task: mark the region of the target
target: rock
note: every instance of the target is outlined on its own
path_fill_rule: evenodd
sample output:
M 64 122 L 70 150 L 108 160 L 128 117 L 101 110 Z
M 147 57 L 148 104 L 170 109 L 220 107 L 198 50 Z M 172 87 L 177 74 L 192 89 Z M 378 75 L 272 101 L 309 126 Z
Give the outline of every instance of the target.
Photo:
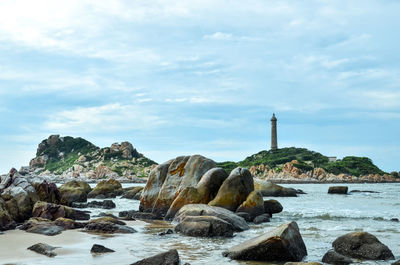
M 16 223 L 12 218 L 8 212 L 6 208 L 4 200 L 1 197 L 0 200 L 0 231 L 3 231 L 13 229 L 16 227 Z
M 87 201 L 88 193 L 92 190 L 88 183 L 87 183 L 83 181 L 78 181 L 74 180 L 69 182 L 68 182 L 60 186 L 59 190 L 61 195 L 61 204 L 62 204 L 69 206 L 73 204 L 71 203 L 78 202 L 85 202 Z
M 168 229 L 164 232 L 162 232 L 157 235 L 162 236 L 170 234 L 173 234 L 174 233 L 172 229 Z
M 397 261 L 393 263 L 390 264 L 392 265 L 400 265 L 400 260 Z
M 34 158 L 30 161 L 29 166 L 32 168 L 40 168 L 45 166 L 48 159 L 48 156 L 44 155 L 40 156 Z
M 48 182 L 44 179 L 42 183 L 34 183 L 33 185 L 40 200 L 43 201 L 58 204 L 60 203 L 60 199 L 61 197 L 60 192 L 57 187 L 56 184 L 52 183 L 46 183 Z
M 254 178 L 254 190 L 261 192 L 262 196 L 273 197 L 296 197 L 297 195 L 297 190 L 290 188 L 283 187 L 279 185 L 275 184 L 271 182 L 267 182 L 259 179 Z
M 126 191 L 124 191 L 124 195 L 120 198 L 133 199 L 137 199 L 136 195 L 139 194 L 139 198 L 140 200 L 140 195 L 142 190 L 143 190 L 144 187 L 133 187 Z
M 376 191 L 364 190 L 351 190 L 350 193 L 380 193 Z
M 56 253 L 52 251 L 57 248 L 55 247 L 53 247 L 47 244 L 43 243 L 40 243 L 33 245 L 27 248 L 27 249 L 43 255 L 45 255 L 49 257 L 53 257 L 56 256 Z
M 233 225 L 217 217 L 211 216 L 187 216 L 175 227 L 175 231 L 183 234 L 188 236 L 199 237 L 213 237 L 217 236 L 224 237 L 232 237 L 234 230 Z
M 261 215 L 265 213 L 264 207 L 264 203 L 262 195 L 258 192 L 256 191 L 252 191 L 248 196 L 246 200 L 237 208 L 236 212 L 245 212 L 249 213 L 250 217 L 251 221 L 252 220 L 257 216 Z
M 152 213 L 141 212 L 134 210 L 130 210 L 132 211 L 123 211 L 119 213 L 119 217 L 123 218 L 126 220 L 136 220 L 134 219 L 143 220 L 161 220 L 159 217 Z
M 180 261 L 179 255 L 176 249 L 150 257 L 131 264 L 132 265 L 179 265 Z
M 369 260 L 383 260 L 394 259 L 393 253 L 387 246 L 382 243 L 373 235 L 369 233 L 365 232 L 353 232 L 341 236 L 336 239 L 332 244 L 336 252 L 343 255 L 354 258 Z
M 278 213 L 282 212 L 283 208 L 281 204 L 276 200 L 275 200 L 271 199 L 273 200 L 268 200 L 264 201 L 264 206 L 265 212 L 270 214 L 272 217 L 272 214 Z
M 225 208 L 231 211 L 236 211 L 237 207 L 245 201 L 247 197 L 254 189 L 253 177 L 251 175 L 250 171 L 244 168 L 237 167 L 233 170 L 229 176 L 223 183 L 220 188 L 216 196 L 208 205 L 212 206 L 216 206 Z
M 112 209 L 116 207 L 115 203 L 111 200 L 105 200 L 101 201 L 92 201 L 88 203 L 72 203 L 72 207 L 77 208 L 97 208 L 108 209 Z
M 42 224 L 33 226 L 30 228 L 26 230 L 26 232 L 40 234 L 50 236 L 58 235 L 58 234 L 62 233 L 63 230 L 64 232 L 64 228 L 57 225 L 55 225 L 48 223 L 50 224 Z
M 268 214 L 263 214 L 258 216 L 257 216 L 253 219 L 253 223 L 255 224 L 259 224 L 267 222 L 270 222 L 270 217 L 272 217 Z
M 399 222 L 399 219 L 397 218 L 391 218 L 390 221 L 395 222 Z
M 32 216 L 35 217 L 40 217 L 52 220 L 56 220 L 57 218 L 62 217 L 68 218 L 76 220 L 89 220 L 91 216 L 87 213 L 83 211 L 76 210 L 70 207 L 66 206 L 49 203 L 39 201 L 35 205 L 32 211 Z
M 243 212 L 236 212 L 236 215 L 242 218 L 247 222 L 251 222 L 253 219 L 251 218 L 249 213 Z
M 104 222 L 108 222 L 121 225 L 126 225 L 126 223 L 115 218 L 108 216 L 104 216 L 106 217 L 102 217 L 95 219 L 90 220 L 88 223 L 95 223 Z
M 250 229 L 245 220 L 232 212 L 224 208 L 212 206 L 210 206 L 203 204 L 189 204 L 182 207 L 175 216 L 174 221 L 180 223 L 185 217 L 190 216 L 214 216 L 219 218 L 229 223 L 233 226 L 234 230 L 238 232 Z
M 223 253 L 223 255 L 232 259 L 241 260 L 268 261 L 276 261 L 280 262 L 291 261 L 300 261 L 307 255 L 307 251 L 297 225 L 296 222 L 292 222 L 278 226 L 273 230 L 266 233 L 258 237 L 251 239 L 231 248 L 227 251 Z
M 105 221 L 102 221 L 98 222 L 93 222 L 89 223 L 85 226 L 84 231 L 88 232 L 105 233 L 107 234 L 112 233 L 133 233 L 137 232 L 134 228 L 127 226 Z
M 284 265 L 323 265 L 322 263 L 316 262 L 288 262 L 284 263 Z
M 331 194 L 347 194 L 348 190 L 348 187 L 346 186 L 331 186 L 330 188 L 329 186 L 328 193 Z
M 104 253 L 115 252 L 114 250 L 107 248 L 101 245 L 95 244 L 94 244 L 91 249 L 90 252 L 92 253 L 101 254 L 99 253 Z
M 333 250 L 329 250 L 324 256 L 323 255 L 322 262 L 329 264 L 340 265 L 345 265 L 353 263 L 352 259 L 338 253 Z
M 119 181 L 112 179 L 108 179 L 110 180 L 103 180 L 97 184 L 95 188 L 88 194 L 88 198 L 95 198 L 99 196 L 101 196 L 104 198 L 114 198 L 119 195 L 123 194 L 122 186 Z
M 60 217 L 61 218 L 57 218 L 54 222 L 55 225 L 62 227 L 65 229 L 71 229 L 82 228 L 87 224 L 76 222 L 74 220 L 66 218 Z

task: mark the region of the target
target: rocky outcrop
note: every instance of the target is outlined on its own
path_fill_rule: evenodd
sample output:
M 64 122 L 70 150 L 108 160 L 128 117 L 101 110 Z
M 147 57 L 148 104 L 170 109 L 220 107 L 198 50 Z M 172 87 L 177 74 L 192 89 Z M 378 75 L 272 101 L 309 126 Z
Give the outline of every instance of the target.
M 27 248 L 27 249 L 35 252 L 49 257 L 53 257 L 56 256 L 56 253 L 52 251 L 57 248 L 55 247 L 53 247 L 47 244 L 43 243 L 38 243 L 36 244 L 31 246 Z
M 347 194 L 348 192 L 348 187 L 346 186 L 331 186 L 330 188 L 329 186 L 328 193 L 331 194 Z
M 260 192 L 263 196 L 272 197 L 296 197 L 298 193 L 296 189 L 283 187 L 279 185 L 273 183 L 258 179 L 254 179 L 254 188 L 255 190 Z
M 99 182 L 93 190 L 88 194 L 88 198 L 114 198 L 119 195 L 123 193 L 122 185 L 118 181 L 113 179 L 108 179 L 110 180 L 104 180 Z
M 370 260 L 385 260 L 394 259 L 394 256 L 392 252 L 387 246 L 382 243 L 373 235 L 369 233 L 365 232 L 352 232 L 339 237 L 331 244 L 336 252 L 345 256 L 359 259 Z
M 217 217 L 213 216 L 187 216 L 175 227 L 175 231 L 182 234 L 189 236 L 198 237 L 213 237 L 217 236 L 222 237 L 232 237 L 234 230 L 233 225 Z
M 322 259 L 322 262 L 329 264 L 338 265 L 345 265 L 353 263 L 352 259 L 338 253 L 333 250 L 330 250 L 326 253 L 325 253 Z
M 105 247 L 105 246 L 97 244 L 94 244 L 91 249 L 90 251 L 91 253 L 100 254 L 105 253 L 116 252 L 113 250 Z
M 254 186 L 253 179 L 249 170 L 242 168 L 235 168 L 230 174 L 228 178 L 224 181 L 219 190 L 216 196 L 208 205 L 212 206 L 216 206 L 225 208 L 231 211 L 236 211 L 237 208 L 246 200 L 248 195 L 254 190 Z
M 55 183 L 49 183 L 45 180 L 41 183 L 34 183 L 33 185 L 36 191 L 36 193 L 41 201 L 45 201 L 51 203 L 59 204 L 61 199 L 60 192 L 57 187 Z
M 177 250 L 170 250 L 170 251 L 159 254 L 133 263 L 130 265 L 179 265 L 180 263 L 180 259 Z
M 179 223 L 185 218 L 189 216 L 212 216 L 217 217 L 229 223 L 233 226 L 234 230 L 238 232 L 248 230 L 249 226 L 243 218 L 224 208 L 212 206 L 210 206 L 203 204 L 189 204 L 182 207 L 175 216 L 174 221 Z
M 33 209 L 32 212 L 32 216 L 35 217 L 39 217 L 51 220 L 55 220 L 58 218 L 63 217 L 75 220 L 89 220 L 90 216 L 89 214 L 83 211 L 76 210 L 70 207 L 66 206 L 49 203 L 39 201 L 35 204 Z
M 264 201 L 264 208 L 265 212 L 270 214 L 270 215 L 282 212 L 283 208 L 283 206 L 276 200 L 270 199 L 272 200 L 268 200 Z
M 6 208 L 4 200 L 1 197 L 0 200 L 0 231 L 3 231 L 13 229 L 16 227 L 16 223 L 12 218 L 8 212 Z
M 73 204 L 71 203 L 78 202 L 85 202 L 87 201 L 88 193 L 93 189 L 86 182 L 82 181 L 73 180 L 73 181 L 68 182 L 60 186 L 59 190 L 61 195 L 61 200 L 60 198 L 61 204 L 69 206 Z
M 262 195 L 258 192 L 256 191 L 252 191 L 248 196 L 246 200 L 237 208 L 236 212 L 245 212 L 249 214 L 250 221 L 251 219 L 252 221 L 255 217 L 265 213 L 264 207 L 264 203 Z
M 171 205 L 181 192 L 188 187 L 196 187 L 203 175 L 210 169 L 215 167 L 215 162 L 209 159 L 199 155 L 195 155 L 191 156 L 184 156 L 178 157 L 154 168 L 150 173 L 149 178 L 141 196 L 140 211 L 151 212 L 157 216 L 164 217 L 168 211 Z
M 275 229 L 255 238 L 249 240 L 231 248 L 223 253 L 223 255 L 232 259 L 243 260 L 266 261 L 275 261 L 279 262 L 292 261 L 301 261 L 307 254 L 306 247 L 301 236 L 296 222 L 293 222 L 285 224 L 279 226 Z

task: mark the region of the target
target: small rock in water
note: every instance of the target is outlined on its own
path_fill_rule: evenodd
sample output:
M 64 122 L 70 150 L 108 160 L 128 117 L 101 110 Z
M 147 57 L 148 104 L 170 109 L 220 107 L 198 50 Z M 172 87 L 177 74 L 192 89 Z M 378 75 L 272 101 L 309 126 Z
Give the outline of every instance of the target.
M 236 212 L 235 214 L 240 217 L 241 217 L 247 222 L 251 222 L 252 220 L 250 214 L 246 212 Z
M 115 252 L 114 250 L 110 249 L 98 244 L 94 244 L 91 249 L 90 252 L 93 253 L 102 253 Z
M 323 256 L 322 261 L 322 262 L 330 264 L 339 265 L 345 265 L 349 264 L 353 262 L 352 259 L 336 252 L 334 250 L 330 250 Z
M 169 229 L 164 232 L 162 232 L 157 235 L 162 236 L 169 234 L 173 234 L 173 230 L 171 229 Z
M 57 254 L 52 251 L 57 247 L 53 247 L 47 244 L 43 243 L 39 243 L 34 245 L 33 245 L 27 248 L 27 249 L 43 255 L 45 255 L 49 257 L 53 257 Z
M 225 237 L 233 237 L 234 228 L 232 224 L 217 217 L 213 216 L 187 216 L 175 227 L 175 231 L 183 234 L 188 236 L 199 237 L 212 237 L 216 236 Z
M 179 255 L 176 249 L 150 257 L 131 264 L 132 265 L 179 265 L 180 261 Z
M 266 213 L 273 214 L 282 212 L 283 208 L 283 206 L 276 200 L 270 199 L 272 200 L 268 200 L 264 201 L 264 209 Z
M 133 228 L 128 226 L 116 224 L 110 222 L 104 221 L 100 221 L 102 222 L 97 222 L 89 223 L 89 224 L 85 226 L 85 231 L 88 232 L 105 233 L 109 234 L 110 233 L 133 233 L 138 232 Z
M 348 187 L 346 186 L 331 186 L 330 188 L 329 186 L 328 193 L 331 194 L 347 194 L 348 190 Z
M 264 214 L 260 215 L 254 218 L 253 223 L 255 224 L 259 224 L 267 222 L 270 222 L 270 215 L 268 214 Z
M 397 218 L 392 218 L 391 221 L 395 222 L 399 222 L 399 219 Z
M 44 224 L 41 224 L 34 226 L 26 230 L 27 232 L 32 233 L 40 234 L 50 236 L 58 235 L 59 234 L 63 231 L 64 231 L 64 228 L 56 225 L 49 224 L 49 225 Z

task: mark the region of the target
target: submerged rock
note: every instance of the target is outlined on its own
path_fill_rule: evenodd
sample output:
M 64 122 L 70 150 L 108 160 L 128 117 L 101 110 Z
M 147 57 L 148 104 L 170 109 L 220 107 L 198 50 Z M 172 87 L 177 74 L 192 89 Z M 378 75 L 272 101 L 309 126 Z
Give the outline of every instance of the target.
M 274 229 L 258 237 L 249 240 L 230 248 L 228 251 L 223 252 L 223 255 L 232 259 L 241 260 L 268 261 L 275 261 L 279 262 L 290 261 L 301 261 L 307 254 L 306 247 L 301 236 L 296 222 L 292 222 L 281 225 Z
M 114 198 L 119 195 L 123 194 L 123 192 L 122 185 L 117 180 L 113 179 L 108 179 L 110 180 L 104 180 L 100 181 L 92 191 L 88 193 L 88 198 Z
M 353 232 L 341 236 L 336 239 L 332 244 L 336 252 L 349 257 L 368 260 L 385 260 L 394 259 L 394 256 L 392 252 L 387 246 L 382 243 L 373 235 L 367 232 Z
M 107 248 L 102 245 L 96 244 L 94 244 L 91 249 L 90 252 L 93 253 L 99 254 L 104 253 L 116 252 L 114 250 Z
M 236 232 L 240 232 L 249 229 L 249 226 L 243 218 L 224 208 L 214 206 L 210 206 L 203 204 L 190 204 L 182 207 L 179 211 L 175 216 L 174 221 L 179 223 L 185 218 L 189 216 L 214 216 L 219 218 L 231 224 Z
M 56 253 L 52 251 L 57 248 L 55 247 L 53 247 L 47 244 L 43 243 L 40 243 L 33 245 L 27 248 L 27 249 L 43 255 L 45 255 L 49 257 L 53 257 L 56 256 Z
M 178 265 L 180 264 L 180 260 L 178 252 L 174 249 L 151 257 L 141 260 L 131 264 L 132 265 Z
M 275 197 L 296 197 L 298 193 L 297 189 L 283 187 L 274 183 L 265 181 L 258 179 L 254 178 L 254 190 L 261 192 L 262 196 Z
M 238 167 L 233 170 L 232 171 L 227 179 L 223 183 L 220 188 L 216 196 L 208 205 L 222 207 L 231 211 L 235 211 L 247 198 L 250 193 L 254 190 L 253 178 L 249 170 L 242 168 Z
M 338 265 L 345 265 L 353 263 L 352 259 L 336 252 L 334 250 L 329 250 L 324 256 L 323 255 L 322 262 L 329 264 Z
M 346 186 L 330 186 L 328 190 L 328 194 L 347 194 L 348 190 L 348 187 Z
M 225 237 L 232 237 L 234 230 L 233 225 L 217 217 L 213 216 L 187 216 L 175 227 L 175 231 L 183 234 L 188 236 L 199 237 L 212 237 L 216 236 Z

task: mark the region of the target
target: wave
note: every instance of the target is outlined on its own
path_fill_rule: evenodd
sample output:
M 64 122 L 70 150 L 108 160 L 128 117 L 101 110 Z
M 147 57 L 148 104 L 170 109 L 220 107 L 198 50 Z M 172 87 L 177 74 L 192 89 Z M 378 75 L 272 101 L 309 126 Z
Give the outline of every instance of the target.
M 366 220 L 383 221 L 392 222 L 391 219 L 393 217 L 387 217 L 367 216 L 363 216 L 345 215 L 329 214 L 331 213 L 315 214 L 316 215 L 310 214 L 296 213 L 282 212 L 287 216 L 292 218 L 301 219 L 308 219 L 329 220 Z

